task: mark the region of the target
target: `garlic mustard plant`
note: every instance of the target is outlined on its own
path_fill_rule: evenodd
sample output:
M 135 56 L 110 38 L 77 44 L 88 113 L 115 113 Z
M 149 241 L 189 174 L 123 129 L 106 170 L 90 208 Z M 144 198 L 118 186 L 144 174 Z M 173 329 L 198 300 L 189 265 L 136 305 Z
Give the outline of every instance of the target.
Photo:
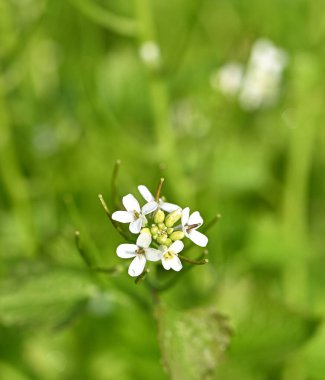
M 206 247 L 208 243 L 208 238 L 201 232 L 197 231 L 203 224 L 203 219 L 197 210 L 190 215 L 190 207 L 183 208 L 175 204 L 167 202 L 161 194 L 162 187 L 164 180 L 161 179 L 155 195 L 155 197 L 145 185 L 138 186 L 138 190 L 145 201 L 142 206 L 132 194 L 128 194 L 122 198 L 122 203 L 125 209 L 116 211 L 111 214 L 101 194 L 99 197 L 104 208 L 113 225 L 126 241 L 118 246 L 116 250 L 117 256 L 123 259 L 132 259 L 128 269 L 128 274 L 133 277 L 142 278 L 150 270 L 146 268 L 147 262 L 156 262 L 162 269 L 178 272 L 183 268 L 182 261 L 192 264 L 205 264 L 209 260 L 193 260 L 182 254 L 191 247 L 193 243 L 201 247 Z M 122 226 L 118 223 L 129 224 L 129 230 L 131 234 Z M 138 235 L 136 239 L 134 235 Z M 203 254 L 207 254 L 205 250 Z

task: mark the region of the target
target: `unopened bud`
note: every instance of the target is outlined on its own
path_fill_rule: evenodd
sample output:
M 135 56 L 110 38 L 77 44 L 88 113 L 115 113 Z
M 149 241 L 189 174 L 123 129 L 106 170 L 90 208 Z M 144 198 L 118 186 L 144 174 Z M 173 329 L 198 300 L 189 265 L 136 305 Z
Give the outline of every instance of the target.
M 166 245 L 166 241 L 169 240 L 166 235 L 161 235 L 163 236 L 160 236 L 156 239 L 158 243 L 162 245 Z
M 167 228 L 167 234 L 169 235 L 173 233 L 174 229 L 172 227 L 168 227 L 170 228 Z
M 167 238 L 165 242 L 165 244 L 168 248 L 172 243 L 172 240 L 169 238 Z
M 146 233 L 150 235 L 151 235 L 150 229 L 148 228 L 142 228 L 141 231 L 141 233 Z
M 159 230 L 161 230 L 161 231 L 166 229 L 166 227 L 164 223 L 159 223 L 158 226 Z
M 154 236 L 155 235 L 158 233 L 159 229 L 157 226 L 152 226 L 151 228 L 151 232 Z
M 164 222 L 165 218 L 165 215 L 163 211 L 159 209 L 160 210 L 157 210 L 154 216 L 154 222 L 157 224 Z
M 182 231 L 175 231 L 170 235 L 170 239 L 174 241 L 180 240 L 184 238 L 185 235 L 184 234 Z
M 167 215 L 166 219 L 165 220 L 165 225 L 168 227 L 173 227 L 175 223 L 180 219 L 182 215 L 182 211 L 180 207 L 179 209 L 178 209 Z

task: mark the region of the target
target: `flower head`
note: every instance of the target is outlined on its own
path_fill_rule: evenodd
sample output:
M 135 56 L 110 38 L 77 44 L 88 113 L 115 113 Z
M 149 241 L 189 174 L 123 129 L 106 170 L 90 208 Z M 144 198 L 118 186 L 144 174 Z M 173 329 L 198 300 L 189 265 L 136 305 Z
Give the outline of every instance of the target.
M 152 240 L 151 235 L 147 233 L 141 233 L 138 238 L 136 244 L 121 244 L 117 247 L 116 254 L 121 258 L 134 258 L 131 263 L 128 270 L 129 275 L 133 277 L 139 276 L 143 271 L 145 267 L 147 260 L 152 261 L 156 261 L 160 260 L 162 254 L 161 251 L 153 248 L 149 248 Z
M 150 202 L 144 205 L 141 210 L 139 203 L 131 193 L 123 197 L 122 202 L 126 210 L 127 211 L 117 211 L 112 214 L 112 219 L 119 222 L 124 223 L 130 223 L 129 229 L 132 233 L 136 234 L 140 233 L 141 229 L 147 222 L 146 215 L 152 212 L 156 209 L 156 205 L 154 202 Z
M 182 264 L 178 256 L 178 253 L 182 251 L 184 247 L 184 245 L 182 241 L 178 240 L 171 244 L 170 247 L 162 246 L 161 249 L 162 254 L 161 259 L 163 267 L 167 270 L 173 269 L 175 271 L 180 271 L 182 268 Z
M 203 234 L 196 230 L 203 224 L 203 220 L 199 212 L 197 211 L 193 212 L 190 216 L 190 211 L 189 207 L 187 207 L 183 210 L 182 215 L 182 229 L 186 237 L 187 237 L 199 246 L 204 247 L 206 246 L 208 242 L 208 238 Z
M 208 238 L 197 230 L 203 224 L 203 220 L 198 210 L 190 215 L 190 210 L 188 206 L 184 209 L 174 204 L 165 202 L 163 197 L 160 196 L 164 179 L 161 177 L 155 196 L 143 185 L 138 186 L 139 191 L 146 202 L 142 207 L 132 194 L 128 194 L 121 199 L 124 206 L 125 210 L 117 211 L 111 214 L 102 196 L 98 195 L 100 200 L 106 213 L 116 229 L 126 241 L 126 244 L 121 244 L 117 247 L 116 252 L 118 257 L 128 259 L 132 259 L 128 269 L 128 274 L 133 277 L 137 277 L 136 282 L 143 280 L 148 271 L 145 271 L 146 261 L 160 262 L 164 269 L 169 270 L 171 269 L 177 272 L 182 269 L 182 261 L 195 265 L 205 264 L 208 260 L 193 260 L 185 256 L 178 256 L 184 247 L 183 239 L 188 238 L 201 247 L 205 247 L 208 242 Z M 125 223 L 129 223 L 129 230 L 134 234 L 138 234 L 136 244 L 131 236 L 125 229 L 117 225 L 114 221 Z
M 149 203 L 153 203 L 154 202 L 156 206 L 156 209 L 161 209 L 167 212 L 171 212 L 178 209 L 180 207 L 174 204 L 166 202 L 161 198 L 159 198 L 158 202 L 156 201 L 154 196 L 153 195 L 146 186 L 142 185 L 138 186 L 138 189 L 143 198 Z

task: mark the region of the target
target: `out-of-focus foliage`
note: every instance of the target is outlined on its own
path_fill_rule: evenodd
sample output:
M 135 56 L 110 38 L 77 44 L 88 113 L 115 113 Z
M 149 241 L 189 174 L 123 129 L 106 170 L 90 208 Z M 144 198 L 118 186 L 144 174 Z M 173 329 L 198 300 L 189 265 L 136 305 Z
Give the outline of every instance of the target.
M 324 76 L 325 66 L 325 3 L 319 0 L 251 1 L 224 0 L 126 1 L 80 0 L 0 0 L 0 377 L 5 380 L 136 379 L 323 380 L 325 372 L 324 286 L 325 184 Z M 209 231 L 209 263 L 183 272 L 174 286 L 161 293 L 157 307 L 157 294 L 151 294 L 144 280 L 136 286 L 127 274 L 98 272 L 90 268 L 105 268 L 120 264 L 114 249 L 122 241 L 107 219 L 98 201 L 97 194 L 102 192 L 112 209 L 111 175 L 116 158 L 122 161 L 118 184 L 119 196 L 131 192 L 137 195 L 137 185 L 145 184 L 153 191 L 160 177 L 166 177 L 164 192 L 171 201 L 200 211 L 206 222 L 219 212 L 222 220 Z M 288 59 L 276 104 L 250 111 L 243 110 L 237 100 L 225 96 L 213 85 L 211 80 L 224 64 L 235 61 L 245 65 L 255 40 L 266 38 L 286 51 Z M 80 230 L 81 244 L 89 265 L 79 255 L 74 243 L 74 232 Z M 194 259 L 202 253 L 197 247 L 189 254 Z

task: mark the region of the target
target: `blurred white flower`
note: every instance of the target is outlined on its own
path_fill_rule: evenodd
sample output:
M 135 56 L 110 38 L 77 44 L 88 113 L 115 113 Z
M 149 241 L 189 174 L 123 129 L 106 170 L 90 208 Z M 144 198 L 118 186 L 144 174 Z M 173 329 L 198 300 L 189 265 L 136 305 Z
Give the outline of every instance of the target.
M 156 202 L 150 202 L 144 205 L 141 210 L 139 203 L 131 193 L 123 197 L 122 202 L 126 210 L 127 211 L 117 211 L 112 214 L 112 219 L 119 222 L 124 223 L 130 223 L 129 228 L 130 231 L 135 234 L 139 233 L 143 225 L 147 223 L 146 215 L 153 212 L 156 208 Z
M 154 211 L 159 208 L 167 212 L 171 212 L 180 208 L 179 206 L 171 203 L 165 202 L 161 197 L 157 203 L 153 195 L 146 186 L 142 185 L 138 186 L 138 189 L 143 198 L 149 203 L 154 203 L 156 208 L 152 211 Z
M 140 46 L 139 51 L 140 58 L 141 58 L 143 62 L 149 66 L 154 68 L 159 66 L 160 64 L 161 56 L 160 49 L 158 45 L 155 41 L 146 41 Z
M 161 248 L 161 252 L 162 254 L 161 259 L 163 267 L 167 270 L 173 269 L 175 271 L 180 271 L 182 268 L 182 264 L 178 256 L 178 253 L 182 251 L 184 247 L 184 245 L 182 241 L 178 240 L 173 243 L 168 247 L 162 246 Z
M 238 96 L 239 104 L 244 110 L 253 111 L 261 107 L 268 106 L 274 104 L 279 95 L 283 71 L 287 65 L 288 61 L 288 55 L 284 50 L 277 47 L 270 41 L 266 39 L 258 39 L 252 47 L 250 57 L 245 70 L 241 64 L 236 62 L 231 62 L 225 65 L 210 77 L 210 83 L 213 89 L 218 90 L 225 95 L 234 97 Z
M 182 215 L 182 229 L 186 237 L 187 237 L 199 246 L 204 247 L 206 246 L 208 242 L 208 238 L 203 234 L 196 230 L 203 224 L 203 220 L 199 212 L 197 211 L 193 212 L 190 216 L 190 211 L 189 207 L 187 207 L 183 210 Z
M 138 238 L 136 244 L 121 244 L 117 247 L 116 254 L 121 258 L 134 258 L 131 263 L 128 270 L 128 274 L 133 277 L 139 276 L 143 272 L 147 260 L 152 261 L 159 261 L 162 255 L 161 251 L 153 248 L 149 248 L 151 243 L 152 239 L 151 235 L 147 233 L 141 233 Z
M 239 63 L 235 62 L 231 62 L 224 65 L 217 71 L 211 75 L 210 79 L 210 83 L 213 89 L 221 91 L 224 95 L 229 96 L 235 96 L 239 91 L 243 80 L 244 70 L 243 66 Z
M 271 41 L 264 39 L 258 39 L 253 46 L 247 67 L 241 91 L 239 97 L 239 102 L 242 108 L 246 110 L 255 110 L 262 106 L 266 106 L 274 104 L 279 94 L 283 71 L 287 64 L 288 59 L 285 51 L 275 46 Z

